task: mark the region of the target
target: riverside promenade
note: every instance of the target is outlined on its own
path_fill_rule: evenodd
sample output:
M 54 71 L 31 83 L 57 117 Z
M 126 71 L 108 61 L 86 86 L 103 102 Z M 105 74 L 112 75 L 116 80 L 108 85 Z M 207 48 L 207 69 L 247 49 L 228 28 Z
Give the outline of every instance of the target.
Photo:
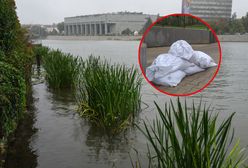
M 108 35 L 110 36 L 48 36 L 47 35 L 46 40 L 75 40 L 90 41 L 88 40 L 97 41 L 114 40 L 127 41 L 137 41 L 141 40 L 142 36 L 112 36 Z
M 143 36 L 137 35 L 139 36 L 67 36 L 51 35 L 44 38 L 47 40 L 80 40 L 84 41 L 91 40 L 95 41 L 110 40 L 114 40 L 131 41 L 140 41 L 142 37 Z M 248 35 L 218 35 L 220 42 L 248 42 Z
M 177 87 L 170 87 L 160 86 L 156 85 L 157 88 L 168 93 L 173 94 L 188 94 L 196 91 L 202 88 L 210 81 L 217 69 L 217 65 L 216 67 L 212 67 L 202 72 L 197 73 L 190 76 L 186 76 Z M 218 45 L 217 43 L 213 43 L 211 44 L 202 44 L 192 45 L 193 49 L 196 50 L 202 51 L 206 53 L 213 58 L 218 65 L 219 61 L 219 54 Z M 160 54 L 164 53 L 168 53 L 169 47 L 155 47 L 153 48 L 147 48 L 147 66 L 150 66 L 155 58 Z

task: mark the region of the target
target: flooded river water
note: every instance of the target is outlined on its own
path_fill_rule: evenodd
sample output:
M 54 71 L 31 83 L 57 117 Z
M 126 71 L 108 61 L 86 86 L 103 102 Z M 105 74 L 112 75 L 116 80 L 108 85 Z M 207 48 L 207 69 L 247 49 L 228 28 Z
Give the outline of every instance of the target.
M 86 121 L 78 117 L 75 111 L 76 107 L 74 98 L 71 93 L 67 91 L 63 91 L 55 93 L 49 90 L 44 82 L 33 86 L 33 92 L 34 100 L 33 107 L 28 118 L 28 123 L 20 128 L 18 132 L 17 139 L 11 144 L 6 163 L 6 168 L 28 168 L 32 167 L 36 168 L 78 168 L 115 167 L 122 168 L 131 167 L 129 154 L 136 160 L 134 149 L 138 150 L 140 160 L 144 167 L 147 163 L 146 154 L 146 141 L 139 131 L 134 128 L 130 128 L 123 134 L 117 137 L 110 139 L 93 127 Z M 219 112 L 220 119 L 225 118 L 233 112 L 236 112 L 233 124 L 236 133 L 236 137 L 240 138 L 242 147 L 248 146 L 248 85 L 248 55 L 248 43 L 222 43 L 223 56 L 223 60 L 220 71 L 215 80 L 202 92 L 186 99 L 189 103 L 194 99 L 197 103 L 201 99 L 214 107 L 216 112 Z M 65 41 L 43 40 L 43 45 L 48 46 L 55 49 L 58 48 L 64 52 L 68 52 L 85 58 L 92 54 L 98 56 L 103 56 L 113 62 L 124 63 L 130 65 L 134 64 L 138 66 L 137 59 L 137 54 L 139 42 L 135 41 Z M 154 107 L 153 101 L 157 101 L 161 105 L 168 101 L 171 97 L 158 92 L 144 81 L 142 92 L 143 109 L 139 116 L 139 120 L 144 119 L 150 121 L 155 117 L 157 113 Z M 148 109 L 145 104 L 149 105 Z

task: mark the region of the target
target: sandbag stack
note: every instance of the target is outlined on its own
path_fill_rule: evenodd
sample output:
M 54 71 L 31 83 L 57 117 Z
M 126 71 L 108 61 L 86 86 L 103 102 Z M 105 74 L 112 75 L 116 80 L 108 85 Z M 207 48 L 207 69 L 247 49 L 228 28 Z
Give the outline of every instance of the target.
M 168 53 L 161 54 L 157 56 L 157 57 L 153 62 L 151 66 L 147 67 L 146 71 L 146 75 L 149 81 L 150 81 L 156 84 L 166 86 L 176 86 L 181 82 L 184 77 L 188 75 L 192 75 L 199 72 L 205 71 L 207 68 L 217 66 L 217 65 L 211 57 L 205 53 L 200 51 L 194 51 L 190 44 L 183 40 L 179 40 L 175 42 L 171 45 L 171 46 Z

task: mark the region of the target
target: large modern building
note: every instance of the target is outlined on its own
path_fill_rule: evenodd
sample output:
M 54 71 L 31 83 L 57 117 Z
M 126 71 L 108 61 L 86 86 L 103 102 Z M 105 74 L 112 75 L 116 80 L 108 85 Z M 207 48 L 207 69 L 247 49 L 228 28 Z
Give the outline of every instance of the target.
M 141 30 L 144 25 L 149 17 L 150 17 L 154 22 L 157 16 L 155 15 L 149 15 L 141 13 L 133 12 L 119 12 L 117 13 L 96 14 L 94 15 L 87 15 L 71 17 L 67 17 L 64 19 L 65 31 L 65 35 L 80 35 L 84 36 L 89 35 L 119 35 L 123 32 L 122 31 L 128 28 L 132 31 L 137 31 Z
M 189 13 L 199 17 L 207 21 L 212 21 L 220 19 L 227 19 L 231 17 L 232 7 L 232 0 L 182 0 L 182 13 Z

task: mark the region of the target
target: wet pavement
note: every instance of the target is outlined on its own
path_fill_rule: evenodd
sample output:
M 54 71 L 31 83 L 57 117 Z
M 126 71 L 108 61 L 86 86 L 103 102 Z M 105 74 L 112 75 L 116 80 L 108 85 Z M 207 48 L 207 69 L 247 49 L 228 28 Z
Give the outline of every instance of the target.
M 217 65 L 216 67 L 213 67 L 209 68 L 205 71 L 194 74 L 190 76 L 186 76 L 181 82 L 178 86 L 174 87 L 160 86 L 155 85 L 158 89 L 171 94 L 187 94 L 192 93 L 199 90 L 205 86 L 213 77 L 217 69 Z M 213 58 L 216 63 L 219 63 L 219 57 L 220 59 L 219 53 L 218 46 L 217 42 L 212 44 L 206 44 L 192 45 L 192 46 L 194 50 L 198 50 L 204 52 Z M 155 58 L 160 54 L 164 53 L 168 53 L 169 47 L 155 47 L 153 48 L 147 48 L 147 65 L 150 66 Z

